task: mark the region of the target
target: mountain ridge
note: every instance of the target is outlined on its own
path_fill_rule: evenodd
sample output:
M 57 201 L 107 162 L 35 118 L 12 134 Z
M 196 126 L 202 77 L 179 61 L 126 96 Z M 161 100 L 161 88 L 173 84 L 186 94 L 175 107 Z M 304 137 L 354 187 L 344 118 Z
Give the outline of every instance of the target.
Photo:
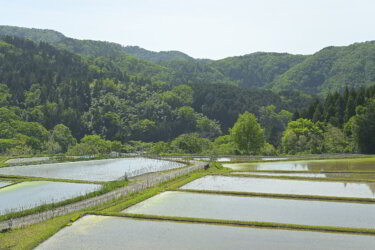
M 80 40 L 67 37 L 58 31 L 23 28 L 12 26 L 0 26 L 0 35 L 5 36 L 7 35 L 30 39 L 37 42 L 43 41 L 76 54 L 80 54 L 95 60 L 94 58 L 110 61 L 120 69 L 124 69 L 131 74 L 143 77 L 150 77 L 155 80 L 174 82 L 178 84 L 191 83 L 221 83 L 249 88 L 257 88 L 270 89 L 276 92 L 294 90 L 310 94 L 326 95 L 337 90 L 342 90 L 347 87 L 352 88 L 366 87 L 375 83 L 375 41 L 370 41 L 355 43 L 348 46 L 328 46 L 311 55 L 298 55 L 286 53 L 266 52 L 257 52 L 239 56 L 228 57 L 220 60 L 196 59 L 180 51 L 168 51 L 154 52 L 135 46 L 125 46 L 115 43 L 90 40 Z

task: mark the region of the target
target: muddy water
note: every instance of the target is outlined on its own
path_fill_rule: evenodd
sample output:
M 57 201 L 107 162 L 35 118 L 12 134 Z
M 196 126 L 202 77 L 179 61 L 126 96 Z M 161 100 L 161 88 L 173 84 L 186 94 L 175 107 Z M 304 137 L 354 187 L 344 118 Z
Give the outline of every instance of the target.
M 155 250 L 182 249 L 180 250 L 191 249 L 217 250 L 224 249 L 255 249 L 260 250 L 264 249 L 271 250 L 287 249 L 291 250 L 310 249 L 328 249 L 332 250 L 339 249 L 373 249 L 375 242 L 375 237 L 356 235 L 284 230 L 276 230 L 240 227 L 182 223 L 157 221 L 135 220 L 123 218 L 92 216 L 86 216 L 70 226 L 64 228 L 35 249 L 141 249 L 151 249 Z

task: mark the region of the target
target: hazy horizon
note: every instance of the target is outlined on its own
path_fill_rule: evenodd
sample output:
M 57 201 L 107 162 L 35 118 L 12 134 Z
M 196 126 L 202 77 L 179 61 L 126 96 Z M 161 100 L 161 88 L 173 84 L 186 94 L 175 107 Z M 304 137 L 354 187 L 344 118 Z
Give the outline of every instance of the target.
M 369 32 L 375 24 L 375 20 L 372 16 L 372 11 L 375 7 L 375 2 L 367 0 L 349 0 L 344 2 L 336 0 L 318 0 L 307 4 L 296 0 L 288 0 L 281 2 L 276 0 L 256 1 L 234 0 L 230 1 L 219 1 L 208 0 L 204 1 L 192 0 L 188 2 L 175 0 L 157 0 L 125 1 L 115 0 L 103 2 L 97 0 L 87 1 L 62 0 L 58 2 L 50 2 L 46 0 L 27 1 L 23 0 L 15 0 L 10 2 L 4 2 L 0 12 L 0 24 L 4 25 L 53 30 L 60 32 L 68 37 L 112 42 L 127 46 L 136 46 L 153 51 L 179 51 L 195 58 L 220 59 L 226 57 L 239 56 L 256 52 L 272 52 L 298 54 L 312 54 L 328 46 L 343 46 L 355 43 L 375 40 L 374 36 Z

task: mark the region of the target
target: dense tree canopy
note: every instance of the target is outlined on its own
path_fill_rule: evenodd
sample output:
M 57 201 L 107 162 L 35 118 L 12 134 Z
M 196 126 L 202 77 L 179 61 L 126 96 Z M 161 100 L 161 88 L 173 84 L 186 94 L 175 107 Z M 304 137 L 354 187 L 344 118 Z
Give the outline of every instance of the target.
M 180 52 L 152 52 L 136 47 L 124 47 L 113 43 L 72 39 L 53 31 L 0 26 L 0 152 L 10 154 L 50 153 L 93 154 L 113 151 L 148 150 L 165 153 L 204 153 L 221 154 L 260 153 L 264 154 L 289 153 L 351 152 L 374 153 L 372 125 L 374 109 L 375 87 L 363 87 L 374 83 L 374 42 L 362 43 L 344 47 L 330 47 L 310 56 L 270 53 L 258 53 L 215 61 L 195 59 Z M 239 134 L 252 131 L 251 138 Z M 242 140 L 255 140 L 247 143 Z
M 260 126 L 256 119 L 255 115 L 247 112 L 240 115 L 232 129 L 230 130 L 230 134 L 233 140 L 238 146 L 239 149 L 243 151 L 247 154 L 255 154 L 259 153 L 261 149 L 264 145 L 264 130 Z

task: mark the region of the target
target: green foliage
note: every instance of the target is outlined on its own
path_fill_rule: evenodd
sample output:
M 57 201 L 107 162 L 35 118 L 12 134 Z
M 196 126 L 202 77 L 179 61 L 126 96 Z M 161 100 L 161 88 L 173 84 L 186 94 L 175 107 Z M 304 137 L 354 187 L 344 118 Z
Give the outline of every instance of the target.
M 0 139 L 0 153 L 4 153 L 9 151 L 10 150 L 14 147 L 15 147 L 20 143 L 17 140 L 13 139 Z
M 369 154 L 375 154 L 375 99 L 369 99 L 366 104 L 366 106 L 362 109 L 357 109 L 358 112 L 352 124 L 352 132 L 355 145 L 359 152 Z
M 301 118 L 297 120 L 289 122 L 286 130 L 282 139 L 282 148 L 283 152 L 291 154 L 302 153 L 320 153 L 322 149 L 323 131 L 315 124 L 310 120 Z
M 302 108 L 309 104 L 308 99 L 304 99 L 297 92 L 289 93 L 286 97 L 284 94 L 278 95 L 268 90 L 252 89 L 246 89 L 238 87 L 219 84 L 213 84 L 197 85 L 193 84 L 193 107 L 195 111 L 203 114 L 209 118 L 220 122 L 222 131 L 225 132 L 234 125 L 238 116 L 246 111 L 255 114 L 259 117 L 261 107 L 272 105 L 276 106 L 276 112 L 280 112 L 281 109 L 294 110 L 298 107 Z
M 222 164 L 219 162 L 214 161 L 210 163 L 210 167 L 212 168 L 219 169 L 219 170 L 224 168 Z
M 146 50 L 141 48 L 137 46 L 126 46 L 124 49 L 127 53 L 141 59 L 143 59 L 155 62 L 159 62 L 175 60 L 194 60 L 194 59 L 187 55 L 181 52 L 177 51 L 167 51 L 155 52 Z
M 18 116 L 12 111 L 7 108 L 1 107 L 0 110 L 0 121 L 1 123 L 5 122 L 9 123 L 8 122 L 16 120 L 20 120 L 20 117 Z
M 0 83 L 0 107 L 3 107 L 9 105 L 12 96 L 7 85 L 5 84 Z
M 296 89 L 308 93 L 327 94 L 333 91 L 343 89 L 347 86 L 355 87 L 366 86 L 375 82 L 375 72 L 374 68 L 375 64 L 375 42 L 367 42 L 363 43 L 358 43 L 344 47 L 328 47 L 306 58 L 305 60 L 291 68 L 272 83 L 275 90 L 288 89 Z
M 99 154 L 110 153 L 112 149 L 112 143 L 113 142 L 102 139 L 100 136 L 96 135 L 86 135 L 81 141 L 81 142 L 72 147 L 68 149 L 68 154 L 73 155 L 90 155 Z M 117 142 L 116 145 L 117 147 Z
M 348 139 L 343 132 L 343 131 L 338 128 L 334 127 L 330 124 L 329 124 L 324 128 L 324 132 L 323 137 L 324 135 L 323 144 L 323 149 L 322 149 L 324 153 L 350 153 L 352 152 L 352 148 Z
M 212 120 L 204 116 L 202 116 L 198 118 L 196 122 L 196 126 L 197 130 L 201 137 L 212 139 L 213 139 L 217 137 L 222 134 L 222 133 L 219 122 L 215 120 Z
M 255 154 L 259 153 L 264 144 L 264 131 L 257 122 L 255 115 L 247 112 L 243 113 L 245 114 L 240 115 L 236 122 L 234 126 L 230 131 L 231 136 L 233 141 L 238 145 L 238 148 L 247 154 Z
M 293 114 L 288 111 L 283 110 L 278 113 L 276 111 L 276 106 L 270 105 L 266 107 L 261 107 L 259 110 L 259 121 L 261 125 L 265 130 L 265 138 L 267 142 L 271 144 L 275 147 L 279 146 L 282 135 L 288 123 L 292 118 Z
M 269 53 L 259 52 L 243 56 L 235 57 L 231 57 L 216 61 L 212 63 L 212 66 L 217 69 L 226 76 L 237 83 L 238 83 L 238 86 L 247 87 L 264 87 L 268 85 L 284 73 L 294 66 L 302 62 L 307 56 L 276 53 Z
M 62 124 L 59 124 L 55 126 L 52 132 L 51 137 L 52 141 L 57 142 L 60 147 L 62 151 L 62 152 L 66 152 L 70 146 L 74 146 L 76 143 L 76 139 L 73 137 L 69 128 Z
M 285 153 L 353 152 L 371 152 L 372 143 L 364 141 L 372 136 L 369 98 L 375 98 L 375 87 L 357 89 L 361 86 L 367 86 L 375 81 L 374 60 L 375 43 L 371 42 L 336 48 L 330 47 L 310 56 L 306 56 L 272 53 L 258 53 L 215 61 L 194 59 L 180 52 L 152 52 L 136 47 L 124 47 L 113 43 L 72 39 L 53 31 L 0 26 L 0 48 L 0 127 L 1 153 L 30 152 L 65 152 L 70 147 L 70 154 L 93 154 L 114 151 L 128 152 L 149 150 L 160 153 L 173 153 L 204 152 L 226 154 L 250 153 L 275 154 L 280 146 Z M 236 136 L 236 119 L 245 112 L 255 114 L 264 130 L 264 138 L 268 144 L 264 144 L 259 132 L 253 139 L 257 142 L 248 144 L 240 142 L 247 137 Z M 320 132 L 304 121 L 302 128 L 289 123 L 288 129 L 283 133 L 289 121 L 301 118 L 311 120 Z M 327 95 L 325 101 L 308 94 Z M 97 135 L 83 139 L 77 145 L 75 140 L 91 134 Z M 231 135 L 218 137 L 232 128 Z
M 261 155 L 268 156 L 274 156 L 278 155 L 278 153 L 276 149 L 272 144 L 267 143 L 266 142 L 262 148 L 261 147 L 260 153 Z
M 213 147 L 212 152 L 213 153 L 216 155 L 236 155 L 240 154 L 240 149 L 239 149 L 237 144 L 233 141 L 233 138 L 229 135 L 225 135 L 217 138 L 215 140 L 212 144 Z
M 211 148 L 211 144 L 209 140 L 205 138 L 201 138 L 198 133 L 191 133 L 189 134 L 183 134 L 174 139 L 171 143 L 171 147 L 173 148 L 176 153 L 197 154 L 201 153 L 204 151 L 209 151 Z

